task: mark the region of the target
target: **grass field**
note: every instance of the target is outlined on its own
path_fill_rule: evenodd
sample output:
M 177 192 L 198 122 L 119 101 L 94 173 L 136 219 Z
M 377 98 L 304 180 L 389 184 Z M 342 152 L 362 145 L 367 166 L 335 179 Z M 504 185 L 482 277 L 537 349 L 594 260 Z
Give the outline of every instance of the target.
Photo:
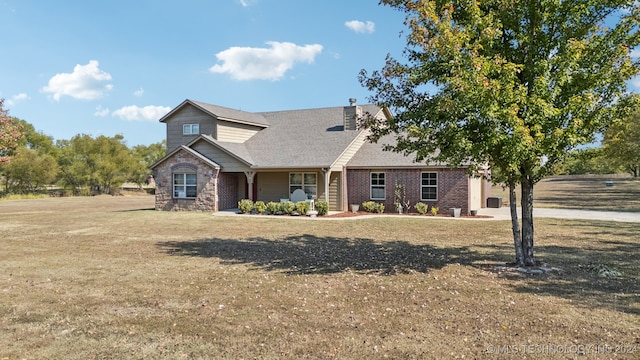
M 590 210 L 623 211 L 640 212 L 640 179 L 618 175 L 608 176 L 556 176 L 545 178 L 534 186 L 534 207 L 560 208 Z M 492 196 L 501 196 L 504 202 L 508 202 L 509 196 L 507 190 L 497 186 L 492 189 Z M 614 186 L 605 186 L 606 181 L 611 181 Z M 519 187 L 517 190 L 519 207 L 519 191 Z
M 540 275 L 526 275 L 500 266 L 513 259 L 509 221 L 464 221 L 417 217 L 337 220 L 294 220 L 285 218 L 215 217 L 208 213 L 154 212 L 152 196 L 131 196 L 0 201 L 0 359 L 34 359 L 179 358 L 264 359 L 299 358 L 318 359 L 493 358 L 634 359 L 640 354 L 640 224 L 539 219 L 536 224 L 537 260 L 559 270 Z

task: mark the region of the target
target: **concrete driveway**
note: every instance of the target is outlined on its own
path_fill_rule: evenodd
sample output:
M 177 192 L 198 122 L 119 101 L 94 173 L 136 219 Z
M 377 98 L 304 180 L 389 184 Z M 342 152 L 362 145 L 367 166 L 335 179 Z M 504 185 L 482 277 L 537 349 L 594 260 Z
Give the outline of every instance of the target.
M 577 219 L 590 220 L 597 220 L 623 222 L 640 222 L 640 213 L 624 212 L 602 211 L 579 210 L 569 209 L 538 208 L 534 208 L 534 217 L 543 218 Z M 478 211 L 478 215 L 485 215 L 492 216 L 494 220 L 509 220 L 511 219 L 509 207 L 504 207 L 500 208 L 485 208 Z M 518 216 L 521 217 L 521 212 L 519 207 L 518 212 Z

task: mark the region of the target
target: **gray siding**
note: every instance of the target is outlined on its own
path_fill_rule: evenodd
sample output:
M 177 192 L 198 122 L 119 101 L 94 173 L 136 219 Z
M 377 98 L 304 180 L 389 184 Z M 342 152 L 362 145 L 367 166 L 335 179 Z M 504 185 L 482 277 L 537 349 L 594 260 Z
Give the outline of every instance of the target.
M 199 141 L 194 144 L 190 147 L 199 153 L 213 161 L 221 166 L 221 172 L 241 172 L 248 171 L 249 167 L 235 158 L 220 149 L 210 145 L 204 141 Z
M 167 154 L 181 145 L 185 145 L 197 138 L 199 134 L 193 135 L 183 135 L 183 124 L 199 124 L 199 129 L 201 134 L 208 134 L 215 138 L 216 136 L 216 120 L 202 111 L 194 107 L 189 105 L 175 113 L 171 118 L 166 121 L 167 139 Z

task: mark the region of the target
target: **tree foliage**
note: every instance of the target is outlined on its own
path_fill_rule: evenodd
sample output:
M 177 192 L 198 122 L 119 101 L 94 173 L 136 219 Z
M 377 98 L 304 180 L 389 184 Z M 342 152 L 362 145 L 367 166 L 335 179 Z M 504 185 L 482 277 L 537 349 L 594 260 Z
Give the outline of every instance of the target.
M 569 152 L 566 157 L 559 166 L 557 173 L 559 174 L 574 175 L 597 174 L 614 174 L 622 172 L 620 166 L 610 160 L 603 147 L 587 147 L 589 148 L 576 149 Z
M 389 121 L 381 122 L 371 117 L 366 118 L 363 125 L 371 129 L 371 140 L 376 141 L 390 133 L 396 139 L 387 144 L 388 149 L 415 155 L 418 161 L 427 159 L 456 165 L 471 164 L 470 171 L 486 164 L 497 170 L 491 180 L 509 187 L 516 262 L 520 265 L 534 265 L 533 246 L 533 185 L 553 170 L 570 149 L 580 144 L 588 143 L 614 119 L 624 116 L 630 107 L 630 98 L 626 93 L 626 81 L 638 73 L 638 65 L 629 54 L 639 44 L 638 27 L 639 11 L 637 3 L 631 0 L 525 0 L 452 1 L 448 0 L 382 0 L 381 2 L 406 13 L 406 24 L 409 29 L 404 63 L 387 55 L 385 67 L 370 74 L 362 70 L 359 78 L 362 85 L 373 92 L 372 101 L 391 110 L 395 117 Z M 515 188 L 520 183 L 522 191 L 522 229 L 516 211 Z
M 74 136 L 70 141 L 61 141 L 57 143 L 60 153 L 58 160 L 60 168 L 62 183 L 76 194 L 80 194 L 83 188 L 88 188 L 91 194 L 111 194 L 127 180 L 134 162 L 121 134 L 113 137 L 99 136 L 95 139 L 88 135 L 84 134 Z
M 131 149 L 132 157 L 136 160 L 132 166 L 131 172 L 129 180 L 141 186 L 146 183 L 150 175 L 151 175 L 150 166 L 154 164 L 166 155 L 166 140 L 161 141 L 163 142 L 154 143 L 150 145 L 139 145 L 135 146 Z
M 640 111 L 636 110 L 634 113 L 613 123 L 606 131 L 603 141 L 605 147 L 605 151 L 608 161 L 622 167 L 636 178 L 640 175 Z
M 46 154 L 40 154 L 36 151 L 23 146 L 17 149 L 10 162 L 4 166 L 3 173 L 5 181 L 5 188 L 8 193 L 26 194 L 44 190 L 44 186 L 55 183 L 58 167 L 55 159 L 52 155 Z
M 21 126 L 12 118 L 8 114 L 8 110 L 4 109 L 4 99 L 0 99 L 0 165 L 8 162 L 10 157 L 19 144 L 19 142 L 23 135 Z

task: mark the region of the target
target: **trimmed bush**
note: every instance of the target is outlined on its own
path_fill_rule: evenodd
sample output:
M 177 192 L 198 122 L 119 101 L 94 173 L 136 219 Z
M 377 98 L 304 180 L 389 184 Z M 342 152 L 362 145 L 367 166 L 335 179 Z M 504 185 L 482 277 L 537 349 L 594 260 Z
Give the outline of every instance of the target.
M 438 213 L 439 209 L 437 207 L 433 206 L 431 208 L 431 212 L 433 216 L 436 216 Z
M 309 212 L 310 208 L 310 203 L 306 201 L 300 201 L 295 204 L 296 211 L 301 215 L 305 215 Z
M 262 201 L 256 201 L 254 205 L 254 207 L 256 210 L 258 214 L 263 214 L 266 210 L 267 209 L 266 204 Z
M 275 215 L 281 211 L 280 203 L 278 202 L 272 202 L 274 201 L 267 203 L 266 207 L 269 214 Z
M 294 203 L 290 201 L 285 201 L 287 202 L 281 202 L 280 205 L 280 209 L 283 213 L 288 215 L 292 214 L 295 209 L 295 205 Z
M 383 213 L 385 208 L 384 204 L 380 203 L 377 203 L 373 201 L 369 201 L 362 203 L 362 205 L 363 209 L 367 212 L 374 213 Z
M 428 209 L 428 204 L 427 204 L 420 202 L 416 204 L 415 205 L 416 210 L 420 215 L 424 215 L 427 213 Z
M 373 201 L 362 202 L 362 207 L 364 211 L 373 213 L 374 211 L 375 213 L 377 204 Z
M 243 199 L 238 202 L 238 209 L 239 209 L 241 213 L 246 214 L 250 213 L 253 210 L 254 206 L 254 202 L 249 199 Z
M 315 202 L 315 210 L 317 211 L 319 216 L 322 216 L 327 214 L 329 209 L 329 204 L 325 201 L 319 201 Z

